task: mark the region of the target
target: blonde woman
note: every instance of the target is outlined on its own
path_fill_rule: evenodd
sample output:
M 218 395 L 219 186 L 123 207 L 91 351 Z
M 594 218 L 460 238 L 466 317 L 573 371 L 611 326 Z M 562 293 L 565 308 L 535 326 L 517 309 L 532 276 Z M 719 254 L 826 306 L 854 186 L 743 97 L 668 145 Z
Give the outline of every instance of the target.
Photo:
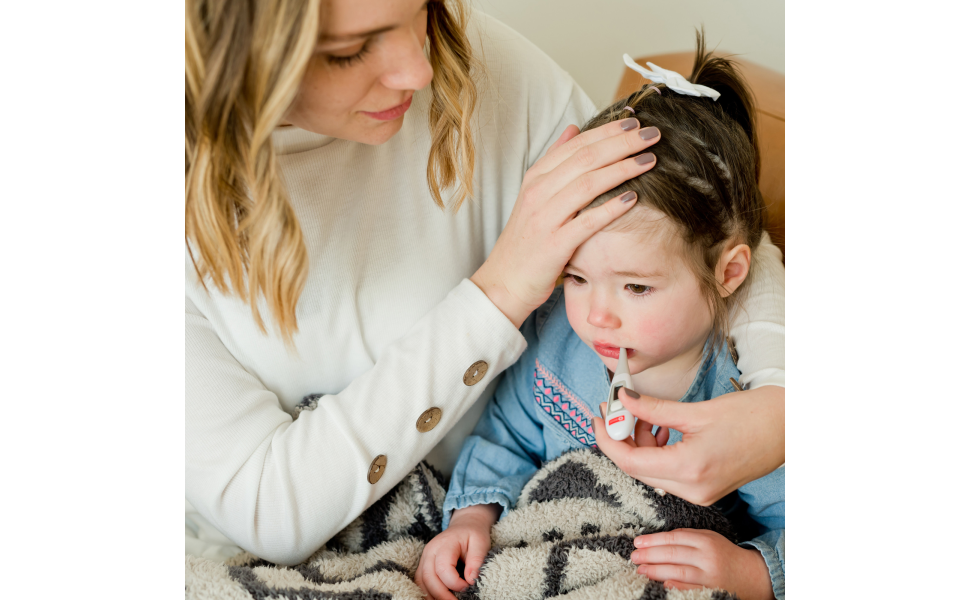
M 242 549 L 279 564 L 302 561 L 397 483 L 423 457 L 447 470 L 480 409 L 470 410 L 525 349 L 518 325 L 549 296 L 565 263 L 578 245 L 636 203 L 620 197 L 573 218 L 592 198 L 651 168 L 656 160 L 647 150 L 661 133 L 629 119 L 576 135 L 595 108 L 567 74 L 515 32 L 457 2 L 330 0 L 187 0 L 186 22 L 186 552 L 223 559 Z M 670 491 L 707 504 L 783 462 L 784 276 L 777 248 L 759 248 L 746 315 L 737 325 L 741 371 L 754 389 L 731 396 L 752 407 L 746 444 L 721 439 L 736 429 L 729 410 L 702 416 L 681 451 L 657 469 Z M 628 459 L 624 467 L 635 472 L 644 461 Z M 677 476 L 681 464 L 693 464 L 688 476 Z M 652 466 L 637 475 L 649 481 Z

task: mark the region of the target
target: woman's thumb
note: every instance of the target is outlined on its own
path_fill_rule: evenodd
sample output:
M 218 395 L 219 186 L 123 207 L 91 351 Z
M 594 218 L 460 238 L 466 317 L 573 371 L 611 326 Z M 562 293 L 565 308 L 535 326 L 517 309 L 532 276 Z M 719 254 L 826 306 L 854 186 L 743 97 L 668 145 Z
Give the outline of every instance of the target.
M 691 410 L 697 407 L 692 404 L 684 404 L 674 401 L 664 400 L 640 394 L 626 388 L 622 388 L 620 396 L 621 401 L 626 409 L 637 418 L 659 426 L 664 426 L 682 431 L 689 430 L 694 417 L 694 411 Z
M 465 564 L 464 579 L 470 584 L 474 583 L 478 576 L 487 554 L 490 548 L 490 538 L 487 536 L 472 536 L 469 540 L 467 553 L 464 560 Z

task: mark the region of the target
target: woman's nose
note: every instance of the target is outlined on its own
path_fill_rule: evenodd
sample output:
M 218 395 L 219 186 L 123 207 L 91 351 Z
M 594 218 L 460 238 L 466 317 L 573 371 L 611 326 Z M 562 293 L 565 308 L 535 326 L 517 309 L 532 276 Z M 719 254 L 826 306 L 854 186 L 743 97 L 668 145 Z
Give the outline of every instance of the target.
M 412 31 L 402 32 L 397 39 L 395 51 L 389 53 L 393 62 L 387 65 L 387 69 L 381 79 L 384 86 L 390 89 L 405 90 L 418 90 L 423 88 L 431 82 L 433 71 L 430 63 L 425 55 L 423 46 L 418 38 Z
M 610 309 L 608 305 L 602 305 L 592 304 L 587 318 L 587 322 L 594 327 L 608 329 L 615 329 L 620 327 L 621 322 L 617 314 Z

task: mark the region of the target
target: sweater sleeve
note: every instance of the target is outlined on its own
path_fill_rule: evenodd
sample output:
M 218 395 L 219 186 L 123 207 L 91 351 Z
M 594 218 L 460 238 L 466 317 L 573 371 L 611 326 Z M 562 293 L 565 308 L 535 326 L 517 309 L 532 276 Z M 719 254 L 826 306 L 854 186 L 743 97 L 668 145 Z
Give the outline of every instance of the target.
M 241 365 L 221 341 L 210 321 L 187 295 L 185 365 L 186 397 L 186 497 L 200 514 L 239 546 L 262 558 L 288 566 L 304 560 L 397 483 L 426 455 L 474 402 L 496 376 L 513 363 L 527 346 L 523 336 L 475 285 L 466 279 L 403 337 L 384 350 L 375 365 L 339 393 L 318 398 L 316 409 L 300 412 L 297 419 L 283 411 L 276 395 L 265 387 L 256 376 Z M 441 409 L 441 421 L 425 434 L 415 429 L 419 416 L 432 406 Z M 386 471 L 374 485 L 367 481 L 371 463 L 378 455 L 386 455 Z M 488 365 L 484 377 L 469 386 L 466 371 L 480 360 Z
M 780 250 L 771 243 L 769 236 L 765 233 L 753 256 L 748 292 L 741 307 L 734 313 L 730 333 L 735 342 L 739 357 L 738 368 L 741 373 L 741 382 L 751 389 L 768 385 L 785 386 L 785 271 Z
M 522 489 L 537 470 L 545 455 L 543 428 L 533 408 L 532 375 L 539 344 L 533 330 L 537 314 L 533 313 L 523 324 L 522 330 L 529 346 L 522 358 L 506 371 L 494 395 L 489 399 L 484 412 L 471 435 L 465 441 L 455 467 L 443 507 L 443 528 L 447 528 L 454 510 L 474 505 L 495 503 L 503 506 L 502 519 L 514 505 Z

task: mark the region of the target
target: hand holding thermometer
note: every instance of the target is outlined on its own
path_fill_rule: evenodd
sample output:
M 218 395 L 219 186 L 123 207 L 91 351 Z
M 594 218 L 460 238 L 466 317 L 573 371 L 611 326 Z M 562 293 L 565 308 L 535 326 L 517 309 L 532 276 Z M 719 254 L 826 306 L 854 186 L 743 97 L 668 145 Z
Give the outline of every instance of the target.
M 628 365 L 627 352 L 625 348 L 620 348 L 618 365 L 613 377 L 607 399 L 607 406 L 605 418 L 607 433 L 613 439 L 618 441 L 628 438 L 633 432 L 635 421 L 633 416 L 622 404 L 618 396 L 620 388 L 625 387 L 630 390 L 634 389 Z

